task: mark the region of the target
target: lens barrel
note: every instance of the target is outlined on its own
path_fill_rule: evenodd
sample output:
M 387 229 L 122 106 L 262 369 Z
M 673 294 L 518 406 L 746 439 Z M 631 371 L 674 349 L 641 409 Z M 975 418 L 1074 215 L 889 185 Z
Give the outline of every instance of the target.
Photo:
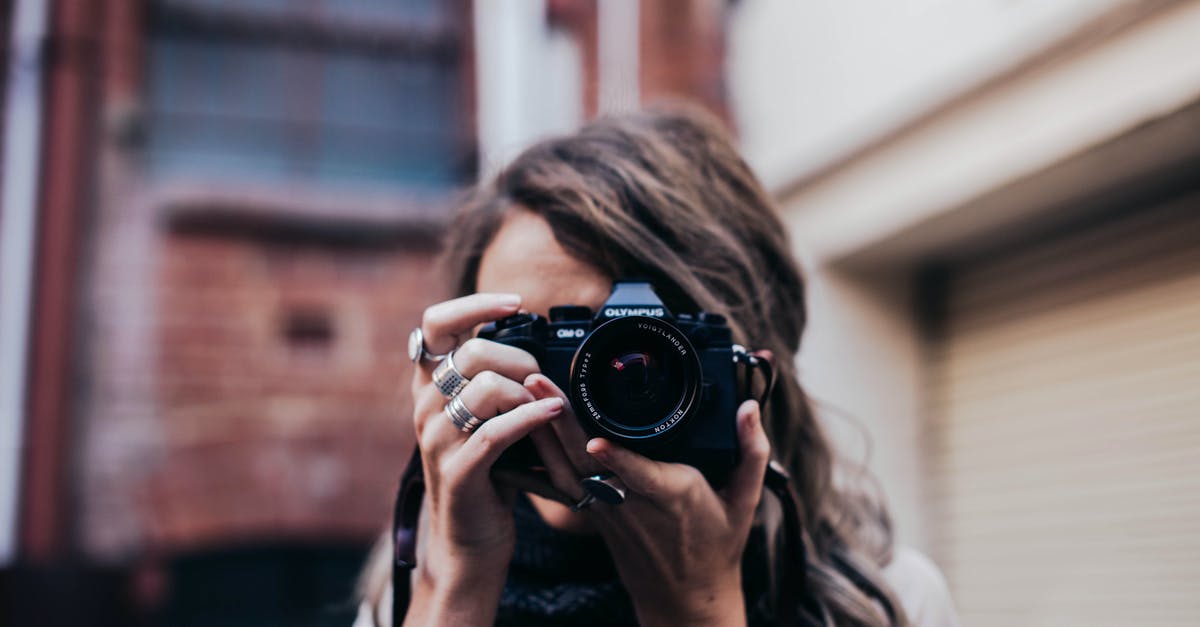
M 571 364 L 570 389 L 573 404 L 584 427 L 594 436 L 610 437 L 639 447 L 656 445 L 669 440 L 678 433 L 697 407 L 702 381 L 702 371 L 696 350 L 683 332 L 664 319 L 644 316 L 629 316 L 612 319 L 595 328 L 579 347 Z

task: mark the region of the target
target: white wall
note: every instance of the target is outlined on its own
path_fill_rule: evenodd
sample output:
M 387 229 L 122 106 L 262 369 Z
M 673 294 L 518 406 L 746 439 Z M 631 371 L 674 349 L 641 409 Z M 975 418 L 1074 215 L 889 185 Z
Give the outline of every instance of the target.
M 35 249 L 39 143 L 41 124 L 41 53 L 48 15 L 48 3 L 38 0 L 21 0 L 13 7 L 9 67 L 5 68 L 6 101 L 0 110 L 4 115 L 3 126 L 6 132 L 0 138 L 4 152 L 0 177 L 0 342 L 0 568 L 12 562 L 17 554 L 18 512 L 26 405 L 27 364 Z
M 878 481 L 894 523 L 899 543 L 927 551 L 932 547 L 926 515 L 921 446 L 920 396 L 921 382 L 921 347 L 914 332 L 910 274 L 901 272 L 870 277 L 855 276 L 827 267 L 816 267 L 806 262 L 808 325 L 798 361 L 801 380 L 829 434 L 846 461 L 866 465 Z
M 770 188 L 775 188 L 830 161 L 938 103 L 1024 59 L 1094 17 L 1123 2 L 1119 0 L 783 0 L 747 0 L 738 4 L 732 16 L 727 63 L 734 112 L 745 154 Z
M 495 172 L 530 144 L 547 135 L 573 130 L 583 119 L 582 61 L 578 47 L 568 34 L 549 28 L 546 22 L 546 0 L 508 0 L 504 2 L 474 2 L 474 19 L 478 138 L 481 176 L 486 176 Z
M 931 119 L 795 188 L 780 200 L 796 252 L 806 261 L 811 325 L 800 356 L 802 378 L 811 393 L 849 411 L 870 432 L 874 450 L 870 463 L 891 504 L 900 541 L 928 550 L 931 542 L 922 482 L 922 354 L 907 276 L 927 257 L 1054 209 L 1053 197 L 1089 183 L 1088 177 L 1058 181 L 1021 193 L 1002 193 L 1058 164 L 1200 99 L 1199 2 L 965 1 L 879 2 L 832 0 L 824 2 L 743 2 L 734 18 L 729 68 L 734 108 L 747 157 L 774 190 L 909 122 L 921 113 L 1027 58 L 1099 17 L 1137 17 L 1128 28 L 1094 30 L 1085 45 L 1074 46 L 984 91 L 976 91 Z M 825 413 L 836 441 L 853 459 L 863 455 L 862 439 L 834 411 Z M 1123 153 L 1123 164 L 1138 155 Z

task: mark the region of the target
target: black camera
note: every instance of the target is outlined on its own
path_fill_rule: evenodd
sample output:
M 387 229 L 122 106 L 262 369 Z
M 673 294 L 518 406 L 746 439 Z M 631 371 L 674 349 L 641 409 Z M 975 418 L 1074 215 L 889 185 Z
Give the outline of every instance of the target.
M 739 403 L 737 362 L 746 352 L 732 343 L 730 329 L 722 316 L 710 313 L 672 315 L 648 282 L 618 281 L 606 303 L 595 313 L 586 307 L 570 305 L 551 307 L 548 319 L 524 312 L 483 326 L 477 336 L 520 348 L 534 355 L 544 375 L 566 392 L 581 426 L 592 437 L 603 437 L 654 459 L 689 464 L 699 469 L 713 485 L 722 485 L 739 459 L 735 415 Z M 505 466 L 534 467 L 542 465 L 531 442 L 525 440 L 510 448 L 498 462 Z

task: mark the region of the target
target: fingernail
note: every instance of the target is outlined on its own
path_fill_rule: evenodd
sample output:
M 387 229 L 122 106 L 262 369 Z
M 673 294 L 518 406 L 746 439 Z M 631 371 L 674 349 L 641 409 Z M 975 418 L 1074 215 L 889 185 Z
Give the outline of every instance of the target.
M 555 397 L 552 398 L 544 399 L 540 401 L 543 405 L 546 411 L 551 415 L 560 413 L 563 409 L 563 402 L 561 398 Z
M 741 427 L 742 431 L 747 432 L 753 431 L 755 424 L 754 425 L 756 419 L 754 414 L 751 410 L 743 414 L 741 422 Z
M 514 308 L 520 305 L 521 301 L 521 296 L 518 294 L 498 294 L 497 299 L 500 305 L 501 306 L 510 308 Z
M 601 438 L 593 438 L 587 442 L 585 449 L 588 453 L 596 457 L 603 458 L 607 453 L 607 451 L 603 449 L 603 442 Z

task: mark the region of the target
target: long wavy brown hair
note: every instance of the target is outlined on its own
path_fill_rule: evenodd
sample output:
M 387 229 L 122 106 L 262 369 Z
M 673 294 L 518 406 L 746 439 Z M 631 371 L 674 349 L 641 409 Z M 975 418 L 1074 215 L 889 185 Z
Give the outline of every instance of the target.
M 804 574 L 803 590 L 772 586 L 771 596 L 799 602 L 802 623 L 821 625 L 884 626 L 909 624 L 880 570 L 891 560 L 892 534 L 884 507 L 865 492 L 835 485 L 833 451 L 799 383 L 794 360 L 806 322 L 803 279 L 775 205 L 733 145 L 720 122 L 700 109 L 678 103 L 641 112 L 603 117 L 566 136 L 545 140 L 526 150 L 491 180 L 474 188 L 449 231 L 443 254 L 444 268 L 458 295 L 474 293 L 481 257 L 508 213 L 518 207 L 544 217 L 564 250 L 610 277 L 646 277 L 672 311 L 716 311 L 728 320 L 737 343 L 774 352 L 778 379 L 763 414 L 774 458 L 790 472 L 798 500 L 804 565 L 792 565 Z M 389 579 L 388 548 L 382 545 L 364 573 L 362 593 L 375 608 Z M 760 523 L 777 530 L 780 509 L 764 506 L 759 513 Z M 776 568 L 783 553 L 774 541 Z

